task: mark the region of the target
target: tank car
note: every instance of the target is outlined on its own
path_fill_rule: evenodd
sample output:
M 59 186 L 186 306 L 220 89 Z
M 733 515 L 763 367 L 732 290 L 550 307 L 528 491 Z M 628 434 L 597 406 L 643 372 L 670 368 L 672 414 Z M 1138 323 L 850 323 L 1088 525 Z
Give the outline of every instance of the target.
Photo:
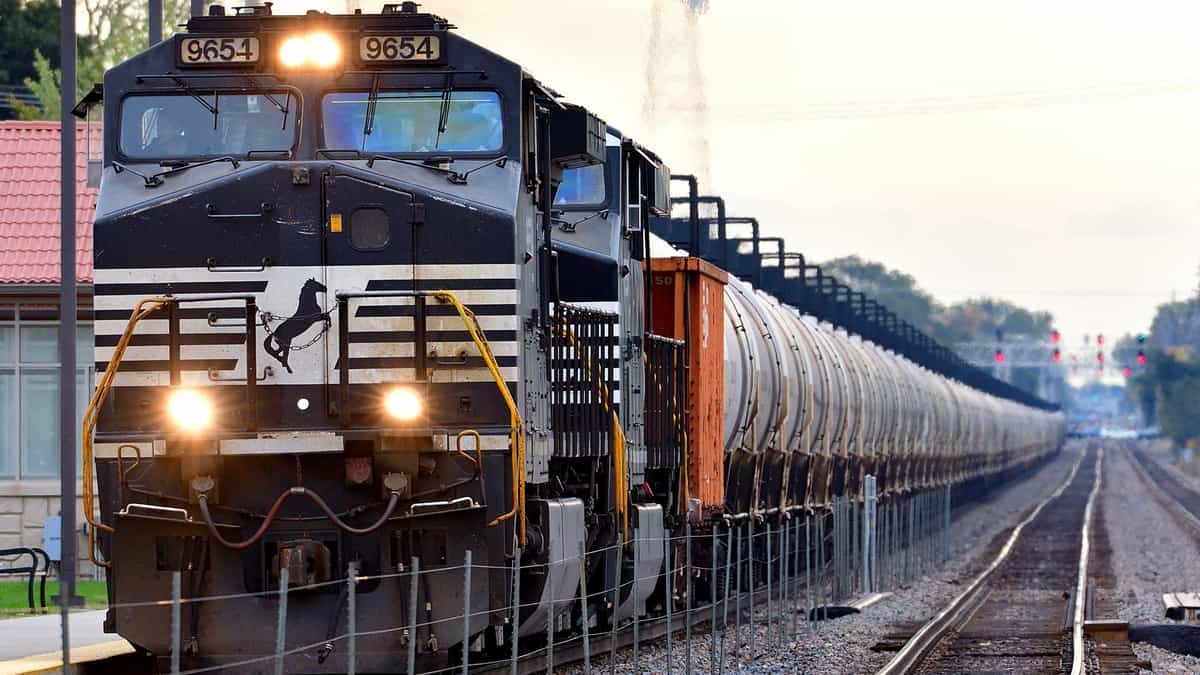
M 346 577 L 357 578 L 355 667 L 361 672 L 422 671 L 541 645 L 548 636 L 660 614 L 680 598 L 666 594 L 664 534 L 688 525 L 703 533 L 744 518 L 781 519 L 798 510 L 820 511 L 836 495 L 856 495 L 868 473 L 895 495 L 1014 469 L 1054 451 L 1062 440 L 1059 415 L 971 370 L 861 297 L 766 239 L 728 236 L 722 201 L 697 194 L 671 199 L 672 173 L 658 155 L 540 82 L 519 65 L 455 33 L 449 22 L 406 1 L 375 14 L 279 16 L 267 4 L 194 17 L 180 33 L 107 71 L 102 92 L 104 164 L 94 227 L 97 390 L 84 417 L 84 496 L 94 559 L 106 569 L 110 606 L 105 626 L 169 665 L 171 583 L 180 578 L 183 667 L 273 672 L 280 588 L 288 589 L 287 672 L 345 672 Z M 698 544 L 693 552 L 699 578 L 718 551 Z M 710 201 L 722 207 L 716 220 L 699 214 Z M 579 603 L 580 560 L 589 597 Z

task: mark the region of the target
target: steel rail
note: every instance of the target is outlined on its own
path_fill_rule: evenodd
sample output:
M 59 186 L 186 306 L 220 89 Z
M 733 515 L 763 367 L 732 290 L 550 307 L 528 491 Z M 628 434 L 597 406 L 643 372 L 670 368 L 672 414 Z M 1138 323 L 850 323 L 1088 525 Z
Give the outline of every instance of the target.
M 1094 504 L 1102 483 L 1102 468 L 1104 456 L 1104 450 L 1102 446 L 1098 451 L 1092 490 L 1089 494 L 1084 511 L 1084 521 L 1082 529 L 1078 575 L 1074 601 L 1072 636 L 1072 656 L 1071 675 L 1081 675 L 1084 671 L 1084 662 L 1085 652 L 1083 634 L 1083 628 L 1087 603 L 1086 596 L 1088 577 L 1088 561 L 1090 550 L 1090 542 L 1091 526 Z
M 1185 485 L 1175 476 L 1138 450 L 1130 450 L 1128 454 L 1134 458 L 1130 463 L 1139 477 L 1155 496 L 1161 505 L 1200 534 L 1200 514 L 1193 511 L 1180 495 L 1180 492 L 1196 496 L 1192 500 L 1200 505 L 1200 492 Z
M 954 628 L 970 617 L 986 595 L 988 583 L 995 572 L 1011 553 L 1027 525 L 1031 523 L 1049 503 L 1059 498 L 1074 480 L 1087 453 L 1085 452 L 1079 458 L 1062 484 L 1015 527 L 999 553 L 986 568 L 977 575 L 963 592 L 958 595 L 943 609 L 916 632 L 886 665 L 877 671 L 877 675 L 896 675 L 913 671 L 942 639 Z

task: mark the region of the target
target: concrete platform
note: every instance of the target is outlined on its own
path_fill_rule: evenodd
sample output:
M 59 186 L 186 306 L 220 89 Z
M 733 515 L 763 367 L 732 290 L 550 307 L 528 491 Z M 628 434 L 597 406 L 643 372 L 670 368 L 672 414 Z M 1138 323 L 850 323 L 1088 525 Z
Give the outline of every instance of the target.
M 0 675 L 18 675 L 62 672 L 60 614 L 50 614 L 0 620 Z M 134 653 L 133 647 L 126 641 L 114 635 L 103 633 L 104 610 L 75 612 L 70 615 L 71 663 L 76 666 Z

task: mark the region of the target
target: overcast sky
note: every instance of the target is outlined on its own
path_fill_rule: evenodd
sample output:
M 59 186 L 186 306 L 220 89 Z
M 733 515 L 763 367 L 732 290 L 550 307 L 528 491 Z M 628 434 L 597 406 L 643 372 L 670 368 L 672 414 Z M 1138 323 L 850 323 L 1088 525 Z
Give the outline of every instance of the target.
M 707 133 L 713 191 L 726 197 L 735 214 L 758 216 L 767 235 L 779 235 L 814 261 L 854 253 L 908 272 L 943 302 L 988 294 L 1054 313 L 1068 346 L 1100 331 L 1112 336 L 1148 328 L 1156 304 L 1193 291 L 1200 262 L 1200 148 L 1199 3 L 918 1 L 897 3 L 712 0 L 694 33 L 708 105 L 706 130 L 696 109 L 680 0 L 659 0 L 663 28 L 655 42 L 657 95 L 653 120 L 644 113 L 653 0 L 508 0 L 439 0 L 421 8 L 447 17 L 467 36 L 525 65 L 541 79 L 660 153 L 677 173 L 701 170 L 700 139 Z M 345 1 L 278 0 L 276 8 L 290 13 L 314 7 L 341 12 Z M 369 12 L 382 3 L 363 2 Z

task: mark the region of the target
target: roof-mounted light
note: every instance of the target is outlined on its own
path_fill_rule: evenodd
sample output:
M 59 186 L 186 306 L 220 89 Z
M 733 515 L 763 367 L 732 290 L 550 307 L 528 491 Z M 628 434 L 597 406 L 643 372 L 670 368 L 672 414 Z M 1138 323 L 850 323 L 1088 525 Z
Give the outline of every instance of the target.
M 280 46 L 278 54 L 281 64 L 288 68 L 298 68 L 309 67 L 321 69 L 328 69 L 340 63 L 342 59 L 342 47 L 340 42 L 327 32 L 314 32 L 307 34 L 287 37 Z

